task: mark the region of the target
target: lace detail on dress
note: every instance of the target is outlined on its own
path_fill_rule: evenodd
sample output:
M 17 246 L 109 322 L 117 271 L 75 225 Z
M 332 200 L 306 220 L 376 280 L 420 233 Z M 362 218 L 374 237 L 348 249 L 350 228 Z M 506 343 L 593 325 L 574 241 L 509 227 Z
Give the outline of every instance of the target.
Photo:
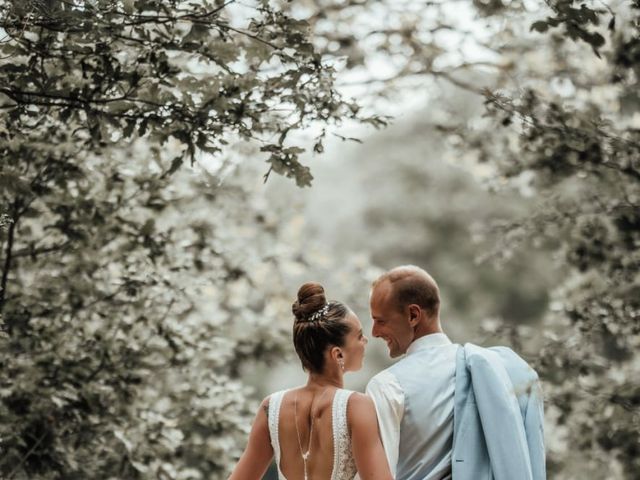
M 333 436 L 334 444 L 334 462 L 331 480 L 352 480 L 356 474 L 357 470 L 351 447 L 351 440 L 349 434 L 347 420 L 347 411 L 348 399 L 353 392 L 348 390 L 338 389 L 335 394 L 332 407 Z
M 280 469 L 280 456 L 279 433 L 279 416 L 281 403 L 286 390 L 284 390 L 272 394 L 269 399 L 268 414 L 268 424 L 272 447 L 274 452 L 274 458 L 280 480 L 285 478 Z
M 334 455 L 331 480 L 353 480 L 356 475 L 357 471 L 351 448 L 351 440 L 349 434 L 347 422 L 347 410 L 348 400 L 353 391 L 337 389 L 332 404 L 332 425 L 334 449 Z M 268 413 L 268 424 L 270 437 L 279 480 L 287 480 L 280 469 L 280 460 L 281 456 L 279 440 L 279 417 L 282 400 L 287 390 L 273 393 L 269 398 Z

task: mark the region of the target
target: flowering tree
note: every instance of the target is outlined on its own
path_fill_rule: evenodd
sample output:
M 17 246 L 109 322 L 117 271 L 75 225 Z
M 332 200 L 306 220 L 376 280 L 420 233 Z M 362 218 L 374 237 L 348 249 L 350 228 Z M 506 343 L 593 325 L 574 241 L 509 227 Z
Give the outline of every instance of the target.
M 464 2 L 362 1 L 309 0 L 304 3 L 317 46 L 328 54 L 344 58 L 350 73 L 342 79 L 346 87 L 356 86 L 367 94 L 388 96 L 410 89 L 412 97 L 427 91 L 429 117 L 438 119 L 440 132 L 448 136 L 452 152 L 442 157 L 474 159 L 491 172 L 489 183 L 494 191 L 515 187 L 531 206 L 519 220 L 495 222 L 477 233 L 483 242 L 480 257 L 502 263 L 527 257 L 532 249 L 542 249 L 556 262 L 558 275 L 546 318 L 538 329 L 492 326 L 492 331 L 517 344 L 537 367 L 544 382 L 547 399 L 549 470 L 553 478 L 633 478 L 637 477 L 640 416 L 639 356 L 640 334 L 640 203 L 639 73 L 640 69 L 640 2 L 556 0 L 533 2 L 496 0 Z M 486 104 L 483 115 L 467 121 L 450 114 L 439 87 L 443 82 L 475 95 Z
M 283 334 L 274 319 L 282 311 L 265 307 L 265 297 L 277 304 L 282 295 L 277 279 L 286 258 L 274 254 L 281 239 L 274 214 L 254 191 L 254 175 L 238 175 L 224 183 L 196 166 L 199 156 L 227 158 L 234 142 L 249 141 L 259 145 L 268 164 L 266 171 L 289 176 L 302 186 L 311 183 L 310 171 L 297 160 L 303 149 L 289 141 L 290 134 L 315 122 L 325 126 L 347 118 L 377 123 L 377 118 L 359 118 L 357 106 L 342 99 L 333 88 L 333 72 L 308 40 L 307 26 L 270 2 L 124 0 L 70 1 L 0 1 L 0 109 L 0 308 L 2 335 L 0 343 L 0 477 L 9 479 L 166 478 L 219 478 L 226 473 L 238 449 L 233 439 L 249 424 L 246 389 L 238 380 L 245 363 L 258 356 L 264 362 L 281 351 Z M 321 151 L 321 136 L 314 142 Z
M 500 149 L 499 171 L 512 180 L 528 174 L 540 205 L 530 217 L 506 227 L 505 234 L 516 242 L 553 245 L 559 261 L 565 265 L 568 273 L 556 287 L 552 309 L 544 325 L 544 346 L 538 355 L 538 367 L 548 387 L 550 410 L 558 434 L 566 443 L 551 456 L 551 470 L 557 474 L 632 479 L 640 467 L 636 450 L 640 440 L 640 397 L 638 348 L 640 344 L 640 179 L 640 125 L 637 121 L 640 26 L 640 3 L 633 1 L 629 11 L 622 3 L 609 9 L 566 1 L 550 2 L 551 15 L 532 24 L 532 30 L 551 33 L 553 43 L 568 53 L 562 63 L 565 68 L 551 71 L 550 75 L 572 86 L 571 94 L 564 97 L 534 84 L 521 95 L 487 94 L 487 109 L 495 124 L 506 126 L 505 136 L 518 136 L 511 149 Z M 592 74 L 586 77 L 581 65 L 589 53 L 598 56 Z

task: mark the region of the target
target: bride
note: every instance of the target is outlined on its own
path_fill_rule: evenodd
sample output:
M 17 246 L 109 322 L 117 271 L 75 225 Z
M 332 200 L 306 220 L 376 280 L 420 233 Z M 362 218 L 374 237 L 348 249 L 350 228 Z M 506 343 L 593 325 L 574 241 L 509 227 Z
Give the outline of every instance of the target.
M 306 283 L 299 288 L 297 301 L 292 306 L 294 316 L 293 337 L 294 345 L 303 367 L 309 374 L 306 385 L 272 394 L 264 399 L 256 415 L 246 448 L 229 480 L 261 479 L 274 456 L 280 480 L 351 480 L 358 474 L 362 480 L 392 480 L 379 432 L 374 403 L 366 395 L 342 389 L 344 372 L 359 370 L 362 366 L 367 338 L 363 335 L 362 326 L 357 316 L 340 302 L 326 302 L 323 286 L 317 283 Z

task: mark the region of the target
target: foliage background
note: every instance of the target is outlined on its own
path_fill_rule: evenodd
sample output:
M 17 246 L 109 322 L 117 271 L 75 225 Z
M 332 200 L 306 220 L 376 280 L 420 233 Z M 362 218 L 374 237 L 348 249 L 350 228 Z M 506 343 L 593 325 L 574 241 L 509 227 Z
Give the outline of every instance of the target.
M 0 45 L 0 241 L 2 245 L 0 373 L 0 477 L 20 479 L 95 478 L 225 478 L 242 450 L 256 402 L 270 391 L 304 380 L 289 343 L 290 303 L 298 285 L 311 278 L 324 282 L 330 295 L 349 303 L 368 329 L 367 286 L 380 270 L 402 263 L 417 263 L 432 272 L 443 288 L 445 328 L 455 341 L 511 345 L 536 367 L 545 385 L 549 478 L 633 478 L 640 467 L 639 293 L 640 3 L 608 2 L 474 0 L 449 2 L 322 0 L 240 2 L 151 0 L 75 1 L 0 2 L 2 41 Z M 348 379 L 350 388 L 362 389 L 371 374 L 389 363 L 383 347 L 371 340 L 366 370 Z M 388 117 L 393 119 L 388 129 L 373 131 Z

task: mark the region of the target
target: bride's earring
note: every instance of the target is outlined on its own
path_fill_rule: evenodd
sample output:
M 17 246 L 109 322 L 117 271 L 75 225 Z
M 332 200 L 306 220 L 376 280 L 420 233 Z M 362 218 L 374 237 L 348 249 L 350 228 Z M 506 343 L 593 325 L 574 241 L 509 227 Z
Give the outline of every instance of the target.
M 344 361 L 341 357 L 340 359 L 339 357 L 338 362 L 339 365 L 342 370 L 343 372 L 345 368 L 344 364 Z

